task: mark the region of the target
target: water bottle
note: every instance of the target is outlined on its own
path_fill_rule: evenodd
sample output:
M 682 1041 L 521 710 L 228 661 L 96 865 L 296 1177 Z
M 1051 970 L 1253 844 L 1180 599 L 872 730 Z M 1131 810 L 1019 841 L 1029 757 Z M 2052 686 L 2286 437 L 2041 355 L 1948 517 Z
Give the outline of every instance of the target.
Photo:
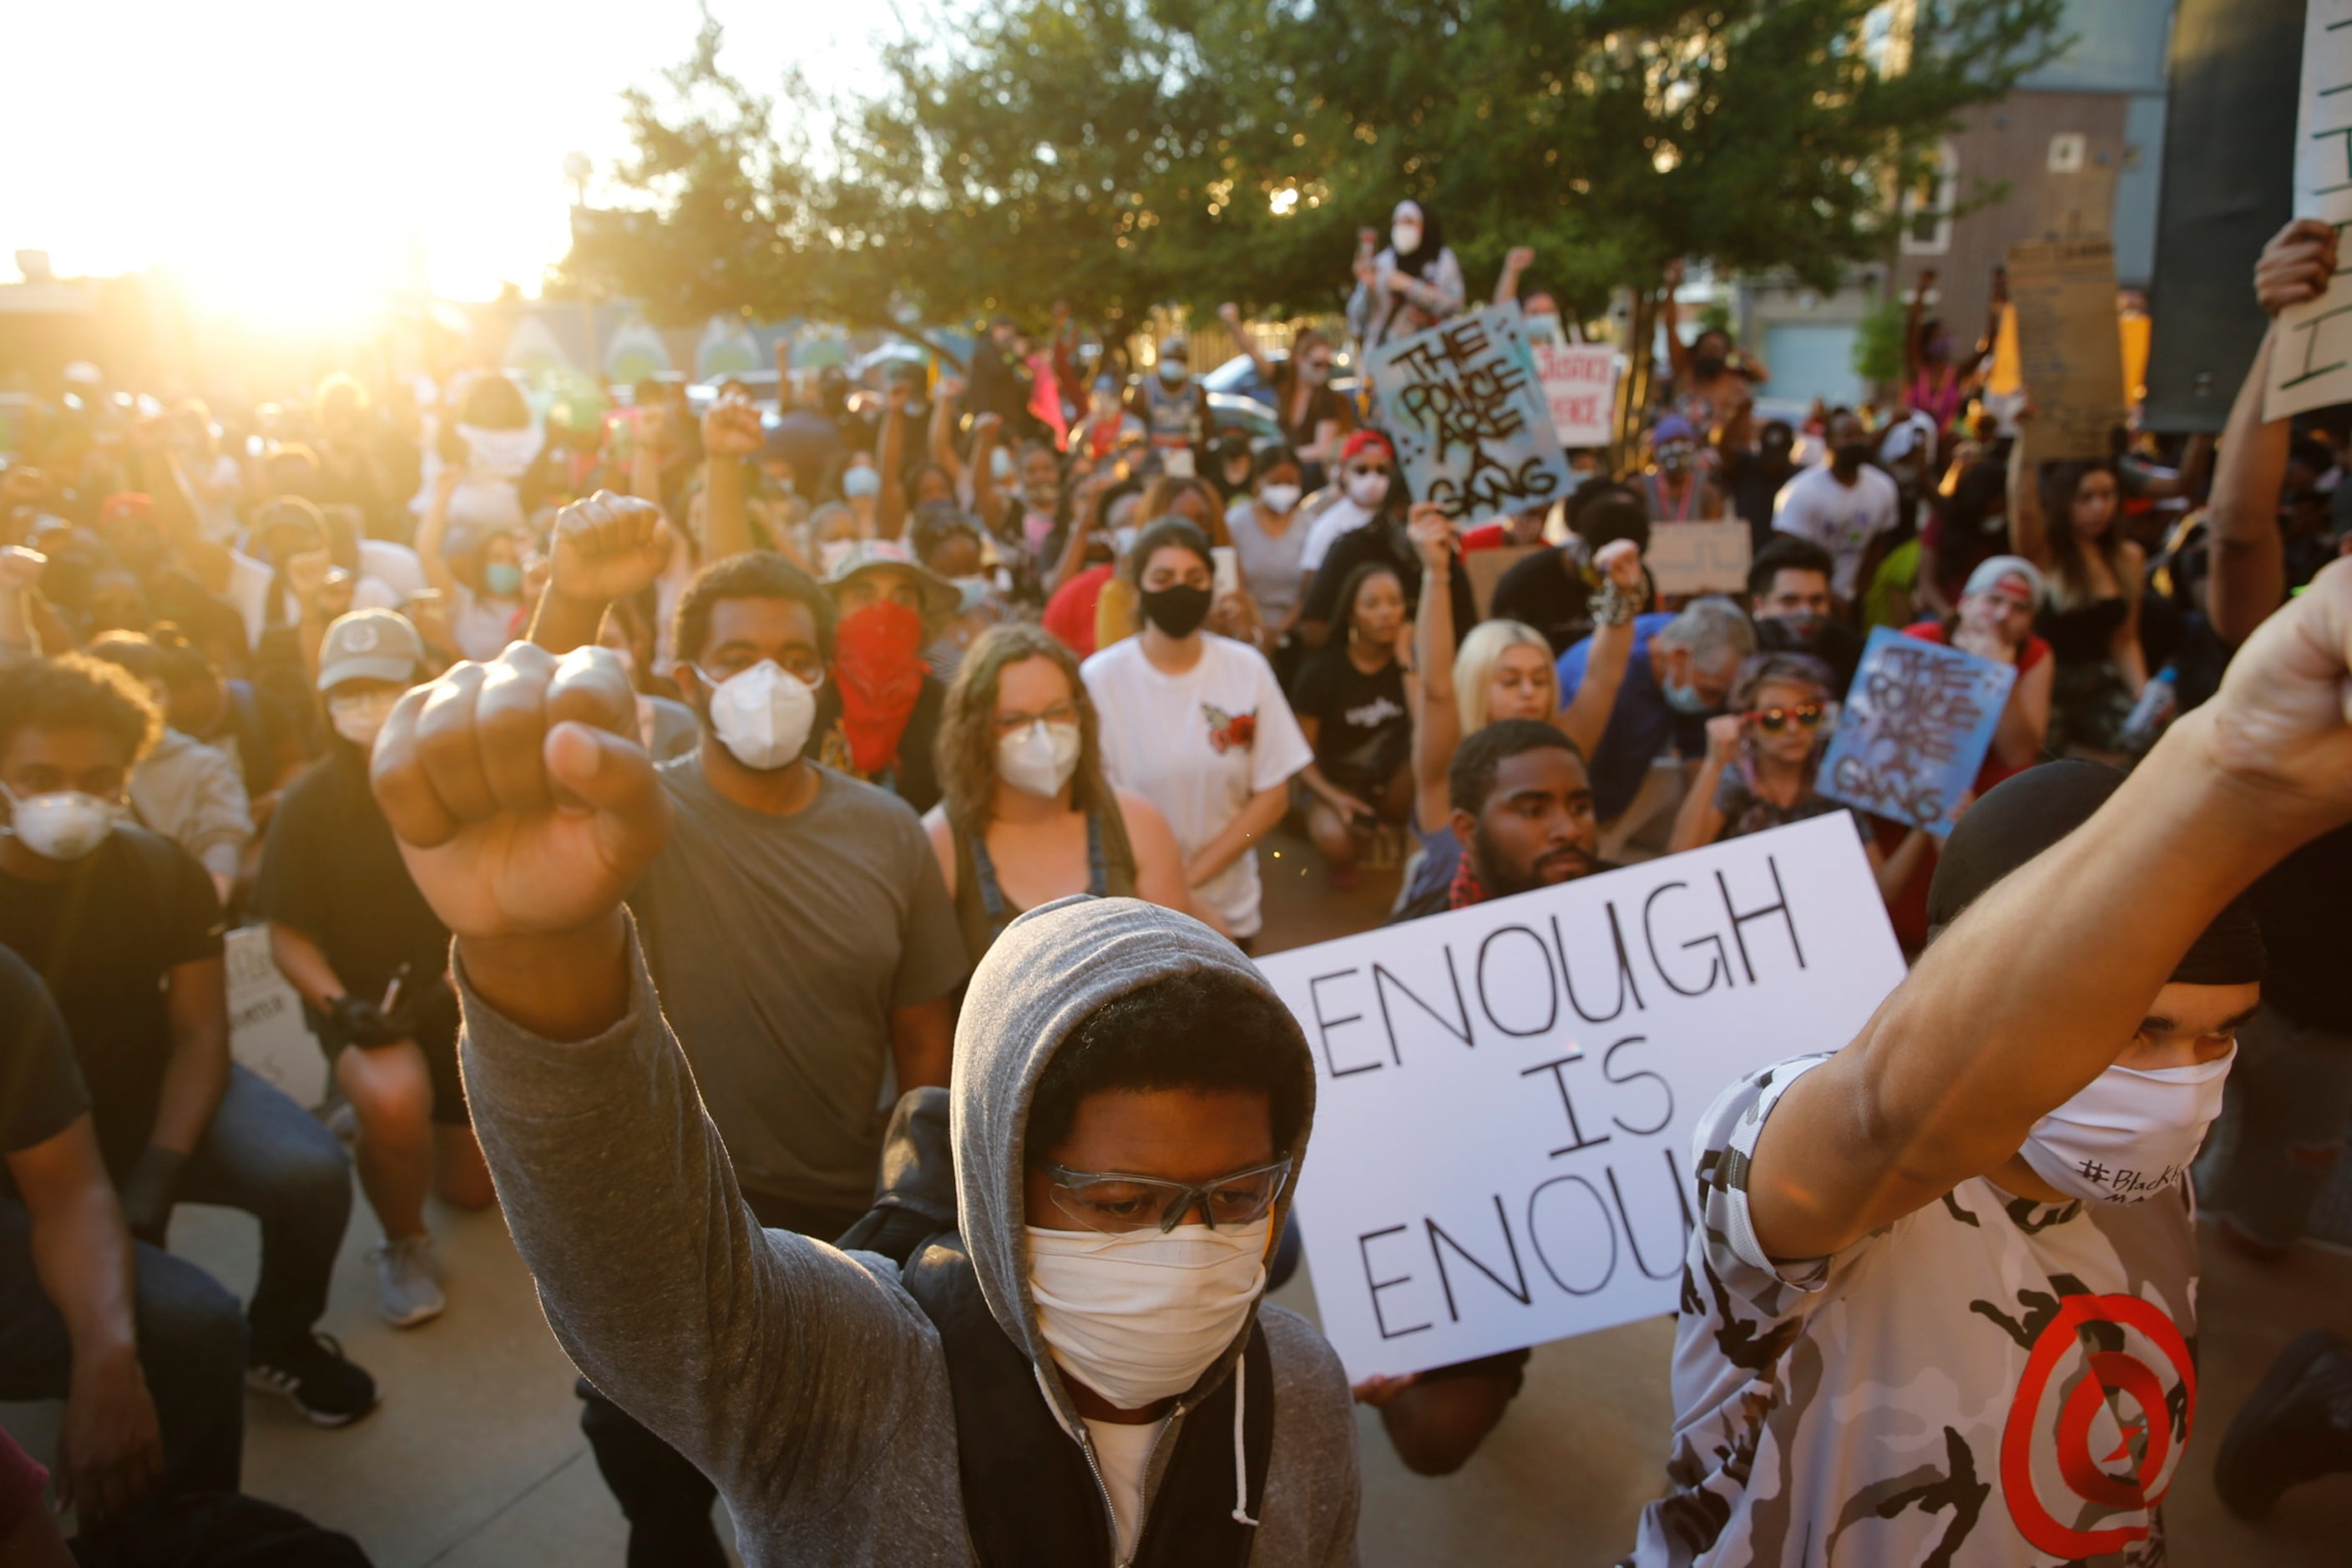
M 2173 716 L 2178 705 L 2177 675 L 2174 667 L 2168 664 L 2148 680 L 2123 728 L 2122 738 L 2127 747 L 2134 751 L 2146 750 Z

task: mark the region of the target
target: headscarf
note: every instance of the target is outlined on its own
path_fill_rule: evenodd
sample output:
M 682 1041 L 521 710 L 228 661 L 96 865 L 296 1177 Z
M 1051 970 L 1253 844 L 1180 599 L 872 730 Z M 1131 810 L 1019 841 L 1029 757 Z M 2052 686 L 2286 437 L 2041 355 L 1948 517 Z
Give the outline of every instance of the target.
M 1445 247 L 1444 234 L 1439 218 L 1424 203 L 1409 198 L 1398 203 L 1392 213 L 1410 207 L 1422 220 L 1422 240 L 1411 255 L 1395 254 L 1396 269 L 1426 281 Z
M 1937 864 L 1927 902 L 1930 942 L 1991 887 L 2084 824 L 2122 784 L 2126 774 L 2104 764 L 2075 758 L 2032 767 L 2000 784 L 1974 805 L 1951 833 Z M 2252 910 L 2242 895 L 2227 905 L 2198 937 L 2168 978 L 2176 984 L 2227 984 L 2260 982 L 2264 970 L 2264 949 Z

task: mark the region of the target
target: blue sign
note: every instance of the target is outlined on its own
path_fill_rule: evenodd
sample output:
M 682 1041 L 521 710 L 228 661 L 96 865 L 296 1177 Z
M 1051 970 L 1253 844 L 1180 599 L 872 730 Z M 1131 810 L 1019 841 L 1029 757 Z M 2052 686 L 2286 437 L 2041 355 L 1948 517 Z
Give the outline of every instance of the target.
M 1384 345 L 1372 355 L 1370 372 L 1384 426 L 1396 442 L 1399 458 L 1414 499 L 1437 504 L 1452 520 L 1473 521 L 1514 513 L 1562 498 L 1570 489 L 1570 471 L 1516 307 L 1488 308 Z
M 1950 833 L 1956 809 L 1981 767 L 2016 675 L 2016 668 L 1884 627 L 1873 629 L 1818 775 L 1818 793 L 1865 812 L 1919 827 L 1940 838 Z

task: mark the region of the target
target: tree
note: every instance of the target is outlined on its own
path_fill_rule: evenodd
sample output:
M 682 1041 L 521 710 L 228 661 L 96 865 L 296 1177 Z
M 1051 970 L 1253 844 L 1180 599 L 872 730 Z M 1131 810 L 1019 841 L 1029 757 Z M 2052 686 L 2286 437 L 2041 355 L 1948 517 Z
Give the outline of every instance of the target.
M 1901 191 L 1964 109 L 1998 97 L 2050 52 L 2062 0 L 1917 0 L 1906 8 L 1853 0 L 986 0 L 980 8 L 887 50 L 891 89 L 872 101 L 829 105 L 841 132 L 826 168 L 780 137 L 772 105 L 719 69 L 719 29 L 706 18 L 694 58 L 670 74 L 671 103 L 633 95 L 628 114 L 638 153 L 623 181 L 646 193 L 660 220 L 628 244 L 574 257 L 673 314 L 737 307 L 878 320 L 894 299 L 939 320 L 996 308 L 1035 318 L 1058 298 L 1095 319 L 1129 320 L 1147 304 L 1242 300 L 1259 310 L 1328 310 L 1345 299 L 1355 229 L 1385 226 L 1391 204 L 1411 195 L 1437 213 L 1477 292 L 1513 244 L 1538 247 L 1538 276 L 1573 309 L 1596 312 L 1621 285 L 1646 300 L 1665 260 L 1688 254 L 1731 271 L 1789 271 L 1823 289 L 1888 247 Z M 818 107 L 803 84 L 786 84 L 796 107 Z

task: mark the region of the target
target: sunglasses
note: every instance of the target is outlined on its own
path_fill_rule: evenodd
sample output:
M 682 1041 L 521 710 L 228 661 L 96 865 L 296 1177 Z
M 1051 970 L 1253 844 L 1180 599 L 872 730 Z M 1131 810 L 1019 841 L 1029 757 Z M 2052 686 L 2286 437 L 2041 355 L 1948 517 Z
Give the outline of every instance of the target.
M 1772 708 L 1756 710 L 1748 716 L 1756 725 L 1768 733 L 1780 733 L 1792 723 L 1804 730 L 1811 731 L 1819 727 L 1826 715 L 1825 704 L 1809 703 L 1791 708 Z

